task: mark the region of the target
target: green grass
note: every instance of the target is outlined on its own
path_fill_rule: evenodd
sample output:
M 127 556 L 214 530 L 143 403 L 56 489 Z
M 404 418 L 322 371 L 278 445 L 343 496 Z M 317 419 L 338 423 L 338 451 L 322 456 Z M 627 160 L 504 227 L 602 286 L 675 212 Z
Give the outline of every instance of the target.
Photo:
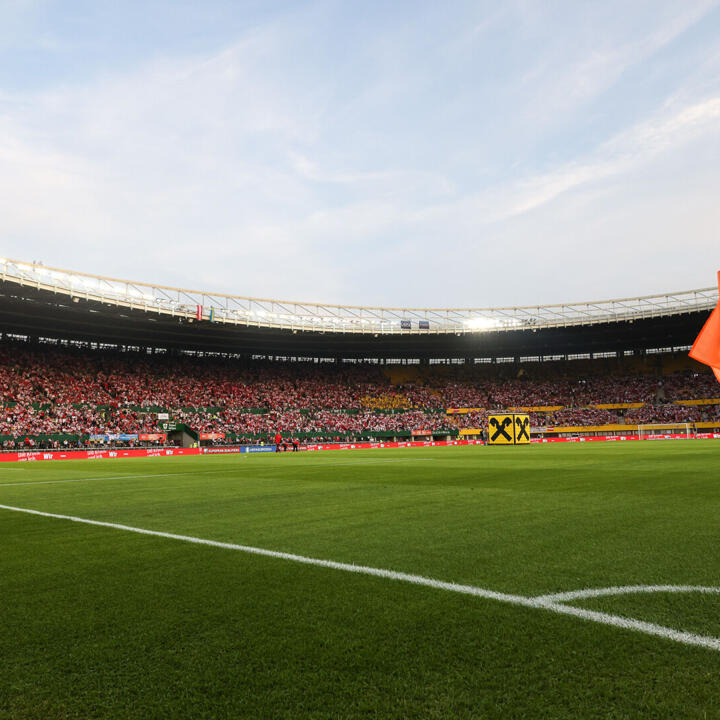
M 0 510 L 0 718 L 345 718 L 638 718 L 720 718 L 720 653 L 557 614 L 424 587 L 210 547 Z M 720 585 L 720 443 L 711 440 L 635 443 L 385 450 L 297 454 L 41 463 L 0 467 L 0 504 L 16 506 L 401 571 L 523 595 L 632 584 Z M 720 638 L 720 596 L 660 594 L 595 598 L 574 604 Z

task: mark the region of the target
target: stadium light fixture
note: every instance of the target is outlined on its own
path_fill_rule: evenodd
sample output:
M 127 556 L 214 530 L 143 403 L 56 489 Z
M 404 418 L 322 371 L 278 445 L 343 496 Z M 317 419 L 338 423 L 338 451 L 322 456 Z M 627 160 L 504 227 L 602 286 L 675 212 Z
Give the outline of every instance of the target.
M 469 329 L 474 330 L 480 330 L 489 329 L 497 326 L 497 321 L 493 319 L 485 317 L 478 317 L 474 318 L 470 318 L 464 321 L 464 325 Z

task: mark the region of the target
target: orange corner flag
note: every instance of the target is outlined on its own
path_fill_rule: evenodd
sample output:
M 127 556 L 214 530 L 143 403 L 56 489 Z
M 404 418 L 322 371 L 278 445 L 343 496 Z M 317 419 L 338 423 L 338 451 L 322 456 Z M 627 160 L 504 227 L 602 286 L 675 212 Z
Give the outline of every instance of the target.
M 718 304 L 711 314 L 702 329 L 689 353 L 692 358 L 711 367 L 718 381 L 720 381 L 720 298 Z M 720 271 L 718 271 L 718 277 L 719 293 L 720 291 Z

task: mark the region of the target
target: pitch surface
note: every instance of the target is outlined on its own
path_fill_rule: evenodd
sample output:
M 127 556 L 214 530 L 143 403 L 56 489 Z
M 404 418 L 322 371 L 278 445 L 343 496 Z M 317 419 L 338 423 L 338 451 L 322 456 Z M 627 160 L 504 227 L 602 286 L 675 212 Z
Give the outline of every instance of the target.
M 720 717 L 720 652 L 578 618 L 453 592 L 131 532 L 0 510 L 0 716 L 57 718 L 118 717 Z M 609 586 L 663 585 L 720 586 L 720 443 L 709 441 L 656 442 L 503 448 L 478 447 L 33 464 L 0 467 L 0 504 L 395 571 L 527 597 Z M 704 636 L 720 637 L 720 595 L 660 592 L 579 598 L 573 606 L 661 625 Z

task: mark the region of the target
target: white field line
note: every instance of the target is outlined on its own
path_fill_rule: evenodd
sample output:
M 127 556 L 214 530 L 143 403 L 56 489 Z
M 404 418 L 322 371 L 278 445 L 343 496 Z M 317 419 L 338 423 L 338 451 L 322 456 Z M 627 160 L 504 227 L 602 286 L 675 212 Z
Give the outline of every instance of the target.
M 560 603 L 570 602 L 576 600 L 610 596 L 644 593 L 687 593 L 720 594 L 720 587 L 680 585 L 634 585 L 630 586 L 618 586 L 603 588 L 588 589 L 537 596 L 535 599 L 541 602 Z
M 385 460 L 381 459 L 361 461 L 332 462 L 306 463 L 298 467 L 302 469 L 309 467 L 350 466 L 348 465 L 357 466 L 398 463 L 419 462 L 437 462 L 438 458 L 400 458 L 396 459 L 389 459 Z
M 146 478 L 163 477 L 192 476 L 207 474 L 217 474 L 223 471 L 219 469 L 218 470 L 197 472 L 189 471 L 180 473 L 150 474 L 142 474 L 117 476 L 106 476 L 75 478 L 59 480 L 35 481 L 29 481 L 6 483 L 0 484 L 0 487 L 8 487 L 71 483 L 92 481 L 107 480 L 141 479 Z
M 113 529 L 246 553 L 286 560 L 303 564 L 393 580 L 502 602 L 514 605 L 540 609 L 652 635 L 684 644 L 720 651 L 720 639 L 682 631 L 634 619 L 579 608 L 540 598 L 504 593 L 478 587 L 448 582 L 422 576 L 389 570 L 314 558 L 295 554 L 171 533 L 146 529 L 120 524 L 40 511 L 31 509 L 0 504 L 0 509 Z
M 75 478 L 59 480 L 35 481 L 28 481 L 5 483 L 0 483 L 0 487 L 8 487 L 51 484 L 58 484 L 105 480 L 139 479 L 161 477 L 193 476 L 207 474 L 217 474 L 224 473 L 223 468 L 209 471 L 192 471 L 158 474 L 159 473 L 116 476 L 106 476 Z M 418 461 L 427 462 L 428 459 L 414 458 L 397 459 L 358 461 L 349 462 L 313 463 L 302 464 L 301 468 L 313 467 L 369 465 Z

